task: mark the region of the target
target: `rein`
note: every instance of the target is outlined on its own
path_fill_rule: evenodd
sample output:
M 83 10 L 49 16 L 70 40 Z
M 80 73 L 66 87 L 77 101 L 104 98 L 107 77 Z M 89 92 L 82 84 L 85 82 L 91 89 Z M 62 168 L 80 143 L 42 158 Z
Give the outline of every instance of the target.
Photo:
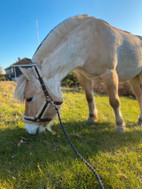
M 71 142 L 66 132 L 61 119 L 59 111 L 57 107 L 57 105 L 61 105 L 63 102 L 54 101 L 50 96 L 48 92 L 47 88 L 41 76 L 40 75 L 40 74 L 37 67 L 35 66 L 34 66 L 36 73 L 38 77 L 39 81 L 41 85 L 41 87 L 45 95 L 46 99 L 45 103 L 41 109 L 38 114 L 39 115 L 34 118 L 35 119 L 25 118 L 25 119 L 30 121 L 39 122 L 44 122 L 51 121 L 51 119 L 49 118 L 41 118 L 46 109 L 50 104 L 55 107 L 55 109 L 57 113 L 60 124 L 65 136 L 66 137 L 68 142 L 75 153 L 86 165 L 94 174 L 98 182 L 100 189 L 104 189 L 102 182 L 100 178 L 93 167 L 80 155 L 74 146 Z

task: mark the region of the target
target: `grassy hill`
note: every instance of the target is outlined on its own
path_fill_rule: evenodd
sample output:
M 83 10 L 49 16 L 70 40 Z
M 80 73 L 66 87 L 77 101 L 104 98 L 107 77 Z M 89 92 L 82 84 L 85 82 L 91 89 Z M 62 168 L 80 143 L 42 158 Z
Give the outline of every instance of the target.
M 33 136 L 26 133 L 22 119 L 22 114 L 24 111 L 24 105 L 17 103 L 13 98 L 13 92 L 16 84 L 12 82 L 0 82 L 0 189 L 60 189 L 95 189 L 99 188 L 94 175 L 76 156 L 68 144 L 60 127 L 58 119 L 55 119 L 53 125 L 53 130 L 58 133 L 54 135 L 48 132 Z M 89 161 L 93 167 L 95 167 L 106 189 L 142 189 L 142 128 L 136 127 L 135 123 L 139 114 L 139 109 L 136 100 L 132 98 L 121 97 L 121 108 L 126 126 L 126 133 L 122 134 L 115 133 L 114 124 L 114 117 L 113 112 L 108 102 L 108 96 L 95 96 L 98 110 L 98 115 L 99 119 L 98 123 L 92 124 L 87 124 L 86 122 L 88 115 L 87 103 L 83 91 L 76 91 L 64 89 L 63 94 L 64 102 L 61 113 L 62 121 L 71 140 L 77 149 L 87 161 Z

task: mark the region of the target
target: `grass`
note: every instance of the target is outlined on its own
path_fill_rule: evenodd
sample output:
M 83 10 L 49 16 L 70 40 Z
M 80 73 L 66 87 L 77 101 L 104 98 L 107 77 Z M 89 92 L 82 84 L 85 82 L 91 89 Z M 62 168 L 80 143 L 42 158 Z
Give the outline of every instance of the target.
M 60 127 L 58 120 L 56 118 L 53 124 L 53 129 L 58 133 L 55 136 L 48 132 L 33 136 L 26 133 L 22 119 L 22 114 L 24 111 L 24 106 L 18 103 L 12 98 L 15 85 L 13 82 L 0 82 L 0 189 L 75 189 L 95 189 L 99 188 L 94 175 L 83 163 L 80 159 L 78 159 L 68 144 Z M 105 188 L 106 189 L 142 189 L 142 129 L 135 126 L 139 113 L 138 106 L 136 100 L 132 98 L 121 97 L 121 107 L 126 126 L 126 133 L 122 134 L 115 133 L 114 124 L 114 117 L 113 112 L 109 105 L 107 96 L 100 96 L 98 95 L 95 97 L 99 115 L 99 121 L 94 124 L 87 124 L 86 120 L 88 116 L 88 112 L 87 105 L 83 91 L 74 91 L 64 89 L 63 92 L 64 102 L 61 113 L 62 119 L 67 132 L 71 140 L 78 150 L 86 160 L 90 162 L 100 176 Z

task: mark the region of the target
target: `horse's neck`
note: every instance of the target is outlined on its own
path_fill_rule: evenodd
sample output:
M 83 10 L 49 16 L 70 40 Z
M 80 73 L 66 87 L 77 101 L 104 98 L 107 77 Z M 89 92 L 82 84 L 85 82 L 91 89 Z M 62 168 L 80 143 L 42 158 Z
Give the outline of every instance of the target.
M 44 62 L 42 66 L 42 71 L 44 75 L 45 75 L 47 79 L 56 78 L 56 80 L 61 81 L 66 75 L 72 71 L 78 66 L 79 66 L 78 63 L 80 61 L 76 61 L 78 60 L 78 56 L 77 58 L 76 55 L 73 55 L 72 52 L 66 51 L 67 50 L 63 50 L 58 53 L 56 53 L 51 57 Z
M 50 57 L 48 57 L 42 62 L 41 69 L 43 74 L 47 81 L 49 86 L 51 89 L 53 93 L 59 93 L 59 88 L 61 80 L 69 73 L 75 69 L 76 67 L 81 66 L 82 62 L 79 56 L 78 55 L 78 51 L 73 48 L 74 47 L 67 48 L 68 44 L 66 43 L 59 47 L 52 53 Z

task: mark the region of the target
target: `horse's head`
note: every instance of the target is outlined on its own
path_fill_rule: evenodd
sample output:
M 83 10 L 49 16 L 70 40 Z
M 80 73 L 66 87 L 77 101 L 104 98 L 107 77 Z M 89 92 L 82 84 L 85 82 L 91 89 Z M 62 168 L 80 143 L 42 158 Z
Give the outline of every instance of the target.
M 36 67 L 32 68 L 34 69 L 28 70 L 23 68 L 19 68 L 23 74 L 19 77 L 17 81 L 18 83 L 15 92 L 15 97 L 21 101 L 25 101 L 25 112 L 23 115 L 23 120 L 25 123 L 25 127 L 29 134 L 34 134 L 42 132 L 45 130 L 45 127 L 48 127 L 51 120 L 53 120 L 56 115 L 55 105 L 50 102 L 55 102 L 57 108 L 59 109 L 62 102 L 62 99 L 54 95 L 48 87 L 46 82 L 47 81 L 42 78 L 41 77 L 40 69 Z

